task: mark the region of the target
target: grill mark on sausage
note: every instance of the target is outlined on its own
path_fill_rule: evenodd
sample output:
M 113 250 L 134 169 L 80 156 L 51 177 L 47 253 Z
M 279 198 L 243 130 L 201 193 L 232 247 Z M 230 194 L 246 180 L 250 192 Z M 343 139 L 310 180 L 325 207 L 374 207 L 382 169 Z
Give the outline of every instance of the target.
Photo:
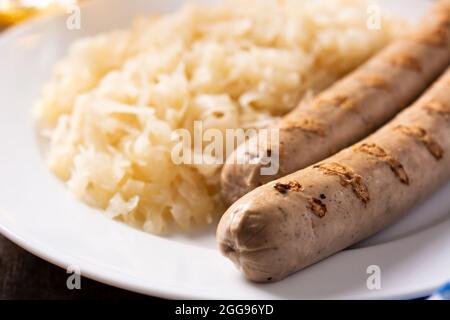
M 439 26 L 443 27 L 448 28 L 450 27 L 450 14 L 448 14 L 449 9 L 450 11 L 450 6 L 439 13 L 437 19 L 436 17 L 436 22 L 437 20 Z
M 282 128 L 285 129 L 300 129 L 310 133 L 316 134 L 322 137 L 326 137 L 327 135 L 327 131 L 324 125 L 321 123 L 313 119 L 307 118 L 305 118 L 298 121 L 289 120 L 291 121 L 286 121 Z
M 423 30 L 413 36 L 414 40 L 424 44 L 434 46 L 441 47 L 447 45 L 448 37 L 448 21 L 449 17 L 443 16 L 439 22 L 438 20 L 436 26 L 434 26 L 432 30 Z
M 390 90 L 391 88 L 390 84 L 381 76 L 377 74 L 366 74 L 365 75 L 361 75 L 358 79 L 361 83 L 367 87 L 372 88 L 374 88 L 386 90 Z
M 304 190 L 303 186 L 298 182 L 296 181 L 290 181 L 286 183 L 281 183 L 279 182 L 274 185 L 274 189 L 276 189 L 279 193 L 284 194 L 285 194 L 289 191 L 298 192 L 300 192 Z
M 416 35 L 415 38 L 418 42 L 434 46 L 445 46 L 446 44 L 446 34 L 442 29 L 438 29 L 433 33 L 425 33 Z
M 320 218 L 323 218 L 327 213 L 327 208 L 325 204 L 319 199 L 315 198 L 308 198 L 308 207 L 312 212 L 315 215 Z
M 450 104 L 440 102 L 432 100 L 425 104 L 423 108 L 427 111 L 431 113 L 437 114 L 443 117 L 447 120 L 450 120 Z
M 379 160 L 385 163 L 390 167 L 392 171 L 403 184 L 409 185 L 409 178 L 402 164 L 396 159 L 390 155 L 382 148 L 374 143 L 370 144 L 364 143 L 354 148 L 355 151 L 367 154 L 375 157 Z
M 389 62 L 392 65 L 399 67 L 408 69 L 413 71 L 420 72 L 422 71 L 422 67 L 420 61 L 416 58 L 408 54 L 404 53 L 400 53 L 390 57 Z
M 413 125 L 409 126 L 404 125 L 400 125 L 394 128 L 394 129 L 407 135 L 414 138 L 423 144 L 436 160 L 441 160 L 444 154 L 444 150 L 428 132 L 424 129 L 418 126 Z
M 349 96 L 345 95 L 335 95 L 334 97 L 328 98 L 321 98 L 316 102 L 316 106 L 320 107 L 325 106 L 329 106 L 340 107 L 348 109 L 353 109 L 356 105 L 355 101 L 350 98 Z
M 335 162 L 329 163 L 324 163 L 313 166 L 318 169 L 326 175 L 330 175 L 339 177 L 341 185 L 344 187 L 351 186 L 352 190 L 357 197 L 366 205 L 370 200 L 369 191 L 367 187 L 364 183 L 362 177 L 354 172 L 349 168 L 345 166 Z

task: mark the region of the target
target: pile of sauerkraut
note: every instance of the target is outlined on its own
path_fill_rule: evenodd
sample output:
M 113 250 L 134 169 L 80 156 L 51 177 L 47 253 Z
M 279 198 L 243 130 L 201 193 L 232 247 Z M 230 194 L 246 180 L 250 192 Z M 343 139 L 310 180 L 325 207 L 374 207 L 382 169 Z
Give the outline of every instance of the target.
M 367 2 L 355 0 L 306 1 L 292 0 L 229 1 L 212 7 L 190 4 L 171 14 L 138 20 L 128 29 L 99 35 L 74 42 L 64 59 L 58 63 L 36 106 L 36 112 L 42 133 L 48 140 L 46 159 L 49 167 L 79 199 L 94 207 L 104 209 L 107 215 L 153 233 L 164 233 L 174 226 L 183 229 L 209 223 L 224 210 L 218 195 L 218 181 L 219 165 L 175 165 L 171 159 L 173 144 L 172 131 L 179 128 L 192 129 L 193 120 L 201 120 L 205 128 L 258 128 L 295 107 L 306 92 L 320 90 L 359 65 L 386 44 L 396 35 L 398 28 L 389 18 L 383 17 L 380 30 L 367 29 Z

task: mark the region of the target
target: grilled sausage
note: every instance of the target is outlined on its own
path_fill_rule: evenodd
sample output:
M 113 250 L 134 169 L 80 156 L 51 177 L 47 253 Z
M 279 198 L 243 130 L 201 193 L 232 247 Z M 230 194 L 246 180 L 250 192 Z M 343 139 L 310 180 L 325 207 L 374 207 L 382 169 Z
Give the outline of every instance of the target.
M 243 197 L 230 207 L 219 223 L 217 237 L 222 253 L 236 264 L 248 279 L 259 282 L 280 280 L 290 274 L 325 258 L 379 231 L 399 218 L 412 207 L 450 179 L 450 67 L 437 83 L 413 105 L 399 114 L 394 120 L 364 140 L 319 163 L 257 188 Z
M 388 121 L 416 98 L 443 72 L 450 62 L 450 0 L 440 0 L 432 9 L 416 29 L 401 39 L 393 43 L 362 66 L 332 86 L 310 102 L 302 104 L 273 126 L 279 130 L 279 139 L 274 146 L 272 141 L 261 142 L 260 137 L 252 138 L 248 145 L 243 145 L 232 154 L 223 168 L 221 178 L 221 188 L 224 201 L 229 205 L 251 190 L 263 184 L 313 164 L 362 139 Z M 272 152 L 271 158 L 279 158 L 279 172 L 274 175 L 261 175 L 261 170 L 266 164 L 259 155 Z

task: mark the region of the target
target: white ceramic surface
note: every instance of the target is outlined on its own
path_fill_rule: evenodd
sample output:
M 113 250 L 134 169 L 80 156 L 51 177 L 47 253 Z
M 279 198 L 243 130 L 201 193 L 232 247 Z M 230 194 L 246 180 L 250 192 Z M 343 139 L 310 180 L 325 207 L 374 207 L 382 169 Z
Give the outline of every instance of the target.
M 215 248 L 213 227 L 200 233 L 166 238 L 153 236 L 108 219 L 98 212 L 76 201 L 58 180 L 48 172 L 41 155 L 31 115 L 31 107 L 43 84 L 48 78 L 53 63 L 62 56 L 70 42 L 76 38 L 127 25 L 133 16 L 145 13 L 171 11 L 184 1 L 109 0 L 97 2 L 82 9 L 82 30 L 72 32 L 65 27 L 66 16 L 28 23 L 6 32 L 0 38 L 0 232 L 26 249 L 60 266 L 74 265 L 79 267 L 83 275 L 112 285 L 147 294 L 175 298 L 243 298 L 250 299 L 359 298 L 411 298 L 425 295 L 450 277 L 450 183 L 414 210 L 400 222 L 372 238 L 292 276 L 278 283 L 259 285 L 246 282 L 229 261 L 223 258 Z M 386 1 L 385 5 L 414 22 L 430 3 L 425 0 Z M 375 264 L 382 269 L 381 290 L 368 290 L 366 286 L 367 266 Z

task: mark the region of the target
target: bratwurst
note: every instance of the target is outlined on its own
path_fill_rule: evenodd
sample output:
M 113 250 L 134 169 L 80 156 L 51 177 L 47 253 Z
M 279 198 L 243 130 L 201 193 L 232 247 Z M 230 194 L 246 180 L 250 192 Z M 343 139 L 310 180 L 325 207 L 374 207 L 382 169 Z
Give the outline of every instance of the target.
M 450 67 L 437 83 L 415 103 L 378 131 L 364 140 L 317 164 L 262 186 L 246 195 L 229 208 L 219 223 L 217 237 L 222 253 L 236 264 L 248 279 L 259 282 L 280 280 L 290 274 L 325 258 L 375 233 L 395 221 L 412 207 L 450 179 Z
M 367 136 L 389 120 L 418 97 L 443 71 L 450 62 L 450 0 L 440 0 L 431 10 L 417 28 L 389 46 L 362 66 L 309 102 L 301 103 L 297 108 L 273 126 L 280 131 L 278 141 L 261 141 L 260 137 L 256 136 L 232 153 L 222 170 L 221 185 L 223 200 L 229 205 L 258 186 L 306 167 L 329 156 Z M 279 169 L 277 174 L 271 175 L 261 174 L 261 169 L 267 164 L 261 154 L 271 154 L 271 158 L 279 158 Z

